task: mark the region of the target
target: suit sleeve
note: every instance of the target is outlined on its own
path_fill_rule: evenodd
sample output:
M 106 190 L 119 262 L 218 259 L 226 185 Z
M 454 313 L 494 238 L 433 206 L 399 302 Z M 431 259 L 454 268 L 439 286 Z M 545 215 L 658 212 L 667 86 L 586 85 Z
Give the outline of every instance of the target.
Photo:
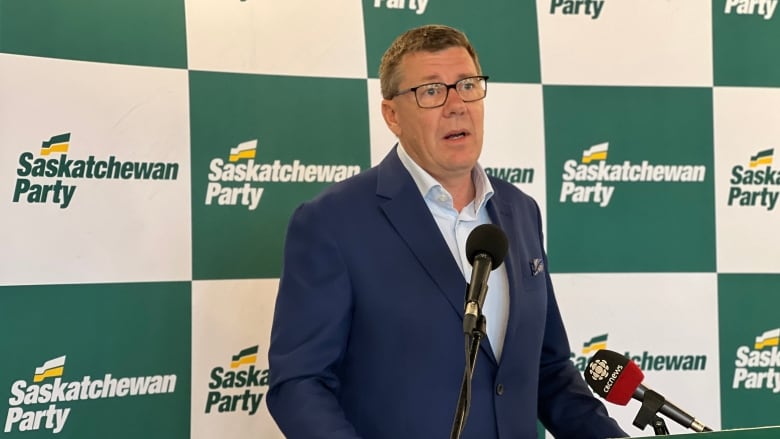
M 597 439 L 629 437 L 608 414 L 603 404 L 595 398 L 587 386 L 579 371 L 570 360 L 570 347 L 555 296 L 549 272 L 545 269 L 547 288 L 547 308 L 545 330 L 541 355 L 538 399 L 539 419 L 557 439 Z M 543 242 L 541 231 L 541 219 L 537 212 L 540 242 Z M 544 258 L 545 267 L 549 267 L 545 253 Z
M 304 204 L 294 212 L 286 235 L 283 266 L 272 326 L 269 353 L 270 385 L 266 400 L 269 411 L 286 437 L 290 439 L 359 439 L 358 435 L 346 418 L 338 400 L 339 380 L 336 372 L 345 352 L 351 320 L 351 290 L 349 276 L 335 239 L 328 231 L 326 220 L 319 214 L 316 205 Z

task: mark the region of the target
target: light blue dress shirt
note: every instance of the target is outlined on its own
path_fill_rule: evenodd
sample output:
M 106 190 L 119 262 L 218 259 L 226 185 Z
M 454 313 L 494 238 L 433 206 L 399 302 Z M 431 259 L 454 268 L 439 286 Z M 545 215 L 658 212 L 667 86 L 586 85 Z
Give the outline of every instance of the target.
M 454 208 L 451 194 L 433 177 L 413 160 L 399 143 L 397 150 L 400 161 L 412 176 L 466 281 L 470 283 L 472 267 L 467 259 L 465 251 L 467 238 L 473 229 L 480 225 L 492 223 L 485 206 L 494 192 L 483 168 L 477 163 L 471 174 L 476 188 L 475 198 L 459 212 Z M 497 360 L 500 361 L 508 321 L 509 299 L 508 277 L 504 263 L 490 274 L 488 281 L 488 290 L 482 310 L 486 320 L 487 337 Z

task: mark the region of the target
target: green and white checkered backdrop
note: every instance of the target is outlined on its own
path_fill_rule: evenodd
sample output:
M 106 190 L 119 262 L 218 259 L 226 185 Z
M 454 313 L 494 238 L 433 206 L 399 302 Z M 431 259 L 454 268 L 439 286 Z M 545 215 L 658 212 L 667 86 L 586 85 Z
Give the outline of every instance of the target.
M 331 184 L 379 162 L 395 141 L 381 119 L 377 69 L 383 51 L 401 31 L 426 23 L 445 23 L 465 30 L 479 51 L 484 72 L 489 75 L 483 167 L 537 198 L 543 210 L 551 272 L 570 337 L 573 360 L 580 368 L 599 346 L 627 354 L 646 372 L 647 383 L 715 429 L 777 424 L 780 401 L 780 206 L 780 171 L 773 154 L 780 156 L 780 13 L 777 0 L 551 0 L 527 1 L 407 0 L 321 1 L 220 0 L 0 0 L 0 343 L 0 420 L 8 437 L 137 438 L 281 438 L 265 407 L 268 375 L 267 349 L 286 223 L 294 207 Z M 648 436 L 630 425 L 639 403 L 608 407 L 628 432 Z

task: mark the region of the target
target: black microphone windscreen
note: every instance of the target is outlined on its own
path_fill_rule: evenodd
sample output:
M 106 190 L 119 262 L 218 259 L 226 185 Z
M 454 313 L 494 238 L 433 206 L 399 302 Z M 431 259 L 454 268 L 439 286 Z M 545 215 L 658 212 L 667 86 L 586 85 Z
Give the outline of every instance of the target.
M 493 269 L 500 266 L 506 256 L 508 249 L 508 241 L 506 235 L 501 228 L 493 224 L 483 224 L 475 228 L 469 235 L 466 242 L 466 255 L 469 263 L 473 264 L 475 256 L 480 253 L 487 253 L 491 258 Z
M 617 352 L 601 349 L 589 360 L 584 376 L 587 383 L 593 391 L 610 402 L 621 405 L 626 405 L 632 397 L 635 391 L 644 379 L 644 375 L 637 365 L 627 357 Z

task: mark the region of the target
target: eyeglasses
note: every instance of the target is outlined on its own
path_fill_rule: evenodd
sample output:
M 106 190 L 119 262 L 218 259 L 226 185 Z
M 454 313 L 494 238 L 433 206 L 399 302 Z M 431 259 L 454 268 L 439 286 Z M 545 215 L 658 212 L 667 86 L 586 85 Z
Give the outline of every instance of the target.
M 464 78 L 452 84 L 438 83 L 432 83 L 424 84 L 397 92 L 391 97 L 395 97 L 410 92 L 414 92 L 417 104 L 421 108 L 436 108 L 444 105 L 449 95 L 449 89 L 454 89 L 464 102 L 471 102 L 483 99 L 486 95 L 486 89 L 488 76 L 473 76 Z

